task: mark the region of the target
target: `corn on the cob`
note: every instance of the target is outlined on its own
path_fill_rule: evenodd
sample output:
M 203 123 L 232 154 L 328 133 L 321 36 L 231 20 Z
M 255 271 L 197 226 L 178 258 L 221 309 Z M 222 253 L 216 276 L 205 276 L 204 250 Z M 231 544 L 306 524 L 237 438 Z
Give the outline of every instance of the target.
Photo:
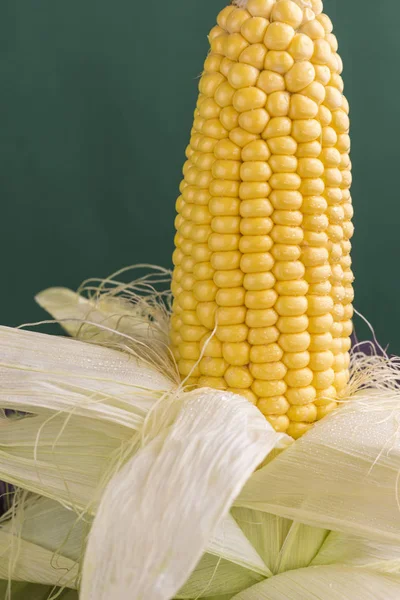
M 337 407 L 337 402 L 348 383 L 353 291 L 350 253 L 352 232 L 351 173 L 348 103 L 343 94 L 342 65 L 330 18 L 324 14 L 321 0 L 242 0 L 222 10 L 209 36 L 211 48 L 199 86 L 200 91 L 177 206 L 173 285 L 172 347 L 181 375 L 196 385 L 233 390 L 256 404 L 277 431 L 284 431 L 297 438 L 310 428 L 313 423 Z

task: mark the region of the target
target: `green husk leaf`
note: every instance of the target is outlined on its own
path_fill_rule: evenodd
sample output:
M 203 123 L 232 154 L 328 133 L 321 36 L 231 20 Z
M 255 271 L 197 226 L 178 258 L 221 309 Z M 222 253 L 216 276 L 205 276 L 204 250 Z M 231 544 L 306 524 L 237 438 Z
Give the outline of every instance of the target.
M 23 582 L 11 582 L 11 589 L 7 581 L 0 581 L 0 597 L 5 600 L 8 600 L 7 594 L 9 589 L 10 589 L 12 600 L 47 600 L 54 591 L 54 586 L 46 586 Z M 66 589 L 57 594 L 57 600 L 79 600 L 78 591 Z
M 361 569 L 338 566 L 323 566 L 319 567 L 311 567 L 286 572 L 258 584 L 236 595 L 233 600 L 380 600 L 397 600 L 400 596 L 400 578 L 395 576 L 388 576 Z
M 52 552 L 36 544 L 26 541 L 22 537 L 7 531 L 0 530 L 0 579 L 45 584 L 45 585 L 66 586 L 72 588 L 76 587 L 79 569 L 78 564 L 71 560 L 61 554 L 56 555 Z
M 328 536 L 320 551 L 313 561 L 312 565 L 321 565 L 336 564 L 360 567 L 371 570 L 386 573 L 400 574 L 400 545 L 396 545 L 336 532 L 331 532 Z
M 291 521 L 275 515 L 250 509 L 233 507 L 232 513 L 244 533 L 274 575 L 287 570 L 302 568 L 309 565 L 320 549 L 328 533 L 326 530 L 312 527 Z
M 270 577 L 272 574 L 260 556 L 244 534 L 232 516 L 229 514 L 221 521 L 215 534 L 208 544 L 207 548 L 207 552 L 217 557 L 221 557 L 261 575 L 263 577 Z
M 223 593 L 229 593 L 230 597 L 264 579 L 265 578 L 251 570 L 239 566 L 233 563 L 209 554 L 205 554 L 201 559 L 195 570 L 181 589 L 176 595 L 176 599 L 190 599 L 202 597 L 208 598 Z
M 55 553 L 59 552 L 64 556 L 76 562 L 80 561 L 83 555 L 86 539 L 90 529 L 91 520 L 88 516 L 78 515 L 73 511 L 50 499 L 35 495 L 24 495 L 17 503 L 16 508 L 3 517 L 3 521 L 0 526 L 1 530 L 13 534 L 20 528 L 22 538 L 26 541 L 40 546 L 45 549 Z

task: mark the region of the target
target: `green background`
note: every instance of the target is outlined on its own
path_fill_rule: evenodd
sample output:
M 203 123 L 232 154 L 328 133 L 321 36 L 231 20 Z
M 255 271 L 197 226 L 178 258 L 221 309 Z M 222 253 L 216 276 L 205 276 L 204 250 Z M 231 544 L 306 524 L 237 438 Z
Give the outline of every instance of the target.
M 207 49 L 207 34 L 225 0 L 2 0 L 0 7 L 0 193 L 2 213 L 0 244 L 2 275 L 0 322 L 11 326 L 45 317 L 33 301 L 34 294 L 48 286 L 63 285 L 75 288 L 88 276 L 105 276 L 125 265 L 142 262 L 170 266 L 173 238 L 174 206 L 197 93 L 197 81 Z M 399 33 L 400 5 L 397 0 L 326 0 L 325 10 L 333 19 L 345 68 L 346 93 L 351 103 L 354 177 L 353 195 L 356 212 L 353 256 L 356 275 L 356 306 L 374 325 L 381 344 L 389 344 L 392 351 L 400 353 L 400 322 L 397 301 L 400 291 L 397 263 L 400 246 L 399 148 L 400 138 L 400 38 Z

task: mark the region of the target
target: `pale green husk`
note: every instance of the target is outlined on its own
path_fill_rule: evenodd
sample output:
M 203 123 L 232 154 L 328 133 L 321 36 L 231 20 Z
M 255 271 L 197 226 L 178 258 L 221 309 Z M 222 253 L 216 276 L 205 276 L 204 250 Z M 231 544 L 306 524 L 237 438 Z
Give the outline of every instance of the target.
M 17 494 L 13 508 L 0 524 L 0 593 L 10 600 L 79 600 L 95 600 L 183 599 L 236 600 L 397 600 L 400 596 L 400 527 L 398 489 L 400 466 L 399 416 L 400 412 L 399 363 L 386 357 L 353 355 L 353 379 L 345 405 L 297 442 L 275 432 L 253 406 L 239 396 L 213 390 L 184 392 L 167 345 L 169 296 L 153 290 L 168 274 L 162 270 L 127 286 L 114 279 L 86 284 L 87 299 L 61 288 L 41 293 L 38 301 L 80 341 L 6 328 L 0 328 L 0 407 L 29 413 L 27 417 L 0 420 L 0 478 L 26 491 Z

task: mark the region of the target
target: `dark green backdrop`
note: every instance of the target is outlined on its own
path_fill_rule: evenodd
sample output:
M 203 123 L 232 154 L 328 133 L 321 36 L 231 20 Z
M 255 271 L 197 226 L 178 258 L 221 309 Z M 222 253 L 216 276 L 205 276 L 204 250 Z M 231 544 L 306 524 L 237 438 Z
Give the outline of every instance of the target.
M 173 240 L 174 205 L 197 92 L 197 81 L 207 48 L 206 35 L 225 0 L 2 0 L 0 7 L 0 185 L 2 214 L 0 244 L 2 267 L 0 322 L 11 325 L 43 318 L 43 312 L 33 304 L 33 295 L 46 286 L 65 285 L 75 288 L 87 276 L 105 276 L 120 267 L 141 261 L 169 266 Z M 400 220 L 400 126 L 400 38 L 399 33 L 400 5 L 397 0 L 326 0 L 325 7 L 335 24 L 345 68 L 346 91 L 352 107 L 355 223 L 354 258 L 356 277 L 356 307 L 374 323 L 380 341 L 400 353 L 400 322 L 397 301 L 400 291 L 397 263 L 400 250 L 399 228 Z

